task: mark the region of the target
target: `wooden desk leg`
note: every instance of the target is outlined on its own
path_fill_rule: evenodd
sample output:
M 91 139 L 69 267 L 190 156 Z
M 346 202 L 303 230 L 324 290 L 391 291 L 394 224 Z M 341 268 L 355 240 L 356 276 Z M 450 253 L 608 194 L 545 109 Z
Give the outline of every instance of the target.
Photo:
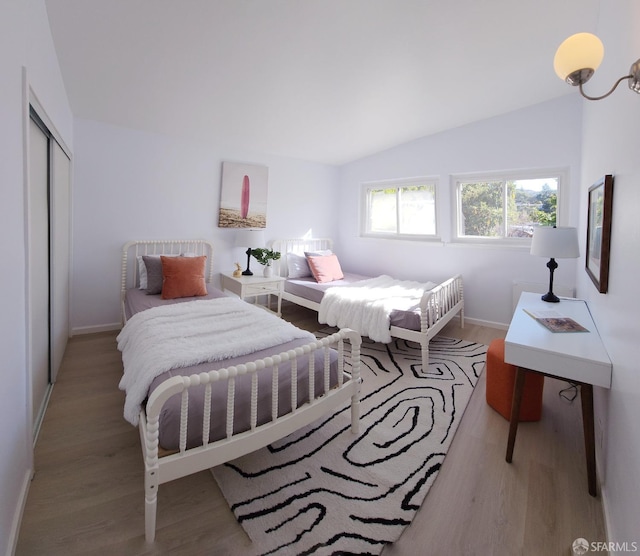
M 512 459 L 519 418 L 520 408 L 524 386 L 525 370 L 520 367 L 517 367 L 515 379 L 511 413 L 506 459 L 507 462 L 511 463 Z
M 596 482 L 595 438 L 594 429 L 593 389 L 592 385 L 583 383 L 580 388 L 581 390 L 581 399 L 584 437 L 588 479 L 588 490 L 590 495 L 595 497 L 597 495 Z

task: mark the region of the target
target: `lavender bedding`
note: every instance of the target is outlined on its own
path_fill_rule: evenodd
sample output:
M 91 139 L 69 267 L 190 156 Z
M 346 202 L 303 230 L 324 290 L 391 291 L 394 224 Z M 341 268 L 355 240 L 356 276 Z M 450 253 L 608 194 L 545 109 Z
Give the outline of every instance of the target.
M 228 296 L 225 293 L 207 283 L 208 296 L 183 298 L 165 300 L 161 299 L 160 295 L 148 295 L 145 290 L 135 289 L 128 289 L 125 298 L 125 314 L 127 319 L 139 312 L 157 306 L 168 305 L 188 301 L 204 299 L 213 299 Z
M 290 279 L 286 279 L 284 286 L 285 292 L 295 295 L 319 304 L 326 290 L 332 287 L 338 287 L 352 284 L 371 277 L 350 273 L 344 273 L 344 279 L 323 283 L 317 283 L 313 277 Z M 390 317 L 390 325 L 411 330 L 420 331 L 420 308 L 418 303 L 410 311 L 396 310 L 392 311 Z
M 299 339 L 246 355 L 225 360 L 217 364 L 209 363 L 175 369 L 159 375 L 151 384 L 149 394 L 165 380 L 173 376 L 185 376 L 249 362 L 290 350 L 308 343 L 306 339 Z M 159 441 L 161 447 L 170 451 L 179 449 L 179 431 L 181 404 L 180 395 L 175 395 L 166 402 L 160 414 Z M 197 299 L 211 299 L 227 296 L 224 292 L 208 286 L 209 295 L 197 298 L 185 298 L 174 300 L 162 300 L 159 295 L 149 295 L 138 289 L 128 289 L 125 299 L 125 308 L 128 318 L 137 312 L 159 305 Z M 212 407 L 210 427 L 210 443 L 226 436 L 227 381 L 221 381 L 212 385 Z M 195 447 L 202 444 L 202 432 L 204 387 L 189 388 L 189 409 L 187 431 L 187 448 Z M 247 375 L 237 377 L 234 410 L 234 434 L 250 430 L 250 406 L 251 378 Z M 261 425 L 271 420 L 272 396 L 272 370 L 266 367 L 258 376 L 258 391 L 257 424 Z M 280 365 L 278 371 L 278 416 L 291 412 L 291 366 L 289 362 Z M 304 356 L 298 360 L 297 374 L 298 394 L 298 407 L 308 401 L 308 389 L 309 356 Z M 313 352 L 315 372 L 314 381 L 316 397 L 324 393 L 324 349 Z M 330 349 L 330 388 L 337 384 L 337 353 Z

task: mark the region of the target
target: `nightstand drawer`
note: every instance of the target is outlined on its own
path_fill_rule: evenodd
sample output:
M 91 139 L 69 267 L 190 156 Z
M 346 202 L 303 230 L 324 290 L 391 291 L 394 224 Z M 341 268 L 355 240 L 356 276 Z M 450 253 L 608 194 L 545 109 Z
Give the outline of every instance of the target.
M 248 284 L 244 286 L 243 290 L 243 294 L 248 296 L 252 295 L 269 294 L 267 293 L 278 294 L 280 291 L 280 285 L 277 283 L 268 283 L 266 284 Z

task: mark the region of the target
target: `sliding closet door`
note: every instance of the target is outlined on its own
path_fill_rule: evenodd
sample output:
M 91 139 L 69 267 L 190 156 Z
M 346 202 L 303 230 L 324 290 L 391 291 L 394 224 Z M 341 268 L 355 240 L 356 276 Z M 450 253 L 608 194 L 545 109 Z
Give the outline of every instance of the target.
M 58 143 L 52 140 L 51 144 L 52 150 L 51 156 L 52 164 L 51 174 L 52 180 L 51 195 L 50 225 L 51 233 L 51 267 L 50 271 L 51 281 L 50 289 L 51 293 L 51 382 L 55 382 L 57 373 L 62 360 L 69 336 L 70 276 L 70 160 Z
M 49 244 L 50 240 L 49 227 L 49 138 L 34 121 L 30 118 L 29 149 L 29 262 L 28 278 L 29 292 L 30 360 L 32 391 L 34 434 L 37 430 L 46 402 L 51 381 L 50 370 L 50 309 Z
M 35 108 L 31 107 L 29 133 L 28 254 L 29 314 L 29 346 L 33 409 L 34 436 L 37 434 L 46 406 L 51 388 L 62 360 L 69 336 L 70 263 L 70 190 L 71 168 L 69 156 L 43 118 Z

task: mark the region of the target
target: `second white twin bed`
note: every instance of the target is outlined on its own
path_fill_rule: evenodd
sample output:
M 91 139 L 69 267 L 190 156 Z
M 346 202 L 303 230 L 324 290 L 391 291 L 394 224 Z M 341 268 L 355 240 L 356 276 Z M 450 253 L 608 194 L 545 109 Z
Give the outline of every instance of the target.
M 273 249 L 282 253 L 278 270 L 280 275 L 286 278 L 283 299 L 314 310 L 318 312 L 319 322 L 333 326 L 351 328 L 375 341 L 387 343 L 394 337 L 419 343 L 421 347 L 422 364 L 425 369 L 429 358 L 429 341 L 450 321 L 458 314 L 460 325 L 464 327 L 464 297 L 462 277 L 458 274 L 437 284 L 426 280 L 422 282 L 399 280 L 386 275 L 375 277 L 343 272 L 333 250 L 333 242 L 327 238 L 311 238 L 307 239 L 280 239 L 273 242 Z

